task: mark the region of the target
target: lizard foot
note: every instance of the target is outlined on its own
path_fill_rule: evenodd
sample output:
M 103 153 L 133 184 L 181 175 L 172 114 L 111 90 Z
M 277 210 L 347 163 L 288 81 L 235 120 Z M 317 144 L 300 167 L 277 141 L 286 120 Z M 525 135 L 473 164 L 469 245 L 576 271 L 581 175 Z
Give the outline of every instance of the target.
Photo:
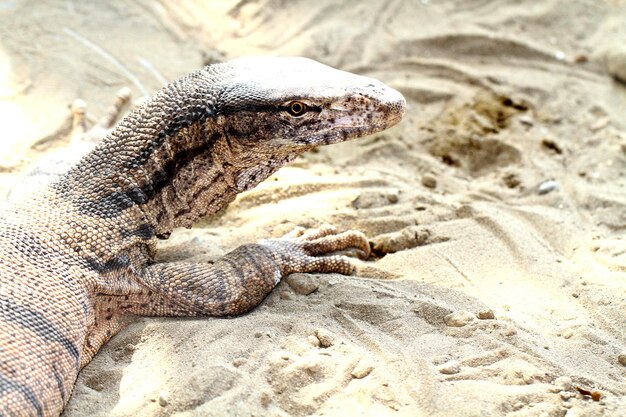
M 339 233 L 335 227 L 330 225 L 324 225 L 316 229 L 307 230 L 299 227 L 281 238 L 275 239 L 265 239 L 258 243 L 270 249 L 278 262 L 284 275 L 297 272 L 319 272 L 330 273 L 334 272 L 349 275 L 355 272 L 356 268 L 346 256 L 332 254 L 341 251 L 355 250 L 360 258 L 367 258 L 370 253 L 370 245 L 363 232 L 351 230 Z

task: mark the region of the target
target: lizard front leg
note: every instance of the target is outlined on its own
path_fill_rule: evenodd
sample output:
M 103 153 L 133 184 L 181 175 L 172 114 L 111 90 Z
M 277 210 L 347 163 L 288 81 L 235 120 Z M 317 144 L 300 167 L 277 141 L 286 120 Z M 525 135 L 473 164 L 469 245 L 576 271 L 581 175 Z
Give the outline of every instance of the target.
M 266 239 L 254 244 L 243 245 L 229 253 L 213 264 L 177 262 L 151 265 L 144 270 L 140 281 L 162 301 L 134 307 L 135 313 L 146 315 L 206 315 L 217 316 L 241 314 L 257 306 L 284 277 L 294 272 L 316 272 L 350 274 L 354 273 L 355 268 L 345 256 L 334 255 L 324 256 L 342 250 L 356 249 L 367 257 L 370 249 L 368 241 L 361 232 L 351 231 L 339 233 L 331 226 L 324 226 L 319 229 L 307 231 L 299 229 L 279 239 Z

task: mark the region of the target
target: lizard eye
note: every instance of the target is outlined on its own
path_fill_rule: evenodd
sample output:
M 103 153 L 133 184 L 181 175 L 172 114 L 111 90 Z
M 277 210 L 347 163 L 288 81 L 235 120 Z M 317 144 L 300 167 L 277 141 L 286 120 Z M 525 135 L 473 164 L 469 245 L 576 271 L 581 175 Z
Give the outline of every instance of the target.
M 287 110 L 289 114 L 295 117 L 301 116 L 305 113 L 307 109 L 307 105 L 305 103 L 298 101 L 294 101 L 290 103 L 289 102 L 288 108 Z

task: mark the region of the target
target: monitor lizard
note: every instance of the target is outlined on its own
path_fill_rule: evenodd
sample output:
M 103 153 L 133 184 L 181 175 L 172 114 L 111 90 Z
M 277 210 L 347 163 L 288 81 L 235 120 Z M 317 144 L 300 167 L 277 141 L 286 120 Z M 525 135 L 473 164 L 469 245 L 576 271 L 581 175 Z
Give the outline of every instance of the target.
M 377 80 L 337 70 L 309 59 L 292 57 L 249 57 L 204 67 L 166 86 L 145 103 L 132 111 L 80 162 L 41 191 L 0 214 L 0 416 L 59 416 L 70 396 L 79 371 L 124 324 L 123 315 L 168 316 L 224 316 L 241 314 L 257 306 L 286 275 L 296 272 L 354 273 L 354 265 L 337 251 L 353 249 L 369 253 L 367 238 L 359 231 L 339 232 L 329 225 L 306 231 L 300 228 L 283 237 L 240 246 L 213 264 L 179 262 L 155 263 L 156 238 L 167 238 L 175 227 L 189 227 L 198 219 L 216 212 L 300 154 L 315 147 L 339 142 L 384 130 L 400 121 L 405 111 L 404 96 Z

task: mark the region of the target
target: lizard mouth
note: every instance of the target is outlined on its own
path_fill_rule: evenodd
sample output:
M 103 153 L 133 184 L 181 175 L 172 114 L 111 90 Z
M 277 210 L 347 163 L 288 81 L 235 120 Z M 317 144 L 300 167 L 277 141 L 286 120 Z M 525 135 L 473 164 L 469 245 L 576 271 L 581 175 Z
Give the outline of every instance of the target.
M 395 95 L 394 100 L 385 101 L 374 107 L 375 109 L 364 116 L 360 116 L 356 121 L 351 116 L 347 116 L 343 122 L 341 120 L 329 130 L 337 132 L 338 140 L 336 141 L 341 141 L 368 135 L 382 131 L 395 125 L 401 121 L 405 113 L 406 107 L 406 103 L 404 97 L 396 91 L 390 89 Z
M 347 125 L 334 126 L 334 127 L 324 132 L 320 132 L 319 136 L 311 141 L 310 144 L 317 145 L 327 145 L 347 141 L 376 133 L 382 131 L 391 126 L 384 123 L 380 124 Z

